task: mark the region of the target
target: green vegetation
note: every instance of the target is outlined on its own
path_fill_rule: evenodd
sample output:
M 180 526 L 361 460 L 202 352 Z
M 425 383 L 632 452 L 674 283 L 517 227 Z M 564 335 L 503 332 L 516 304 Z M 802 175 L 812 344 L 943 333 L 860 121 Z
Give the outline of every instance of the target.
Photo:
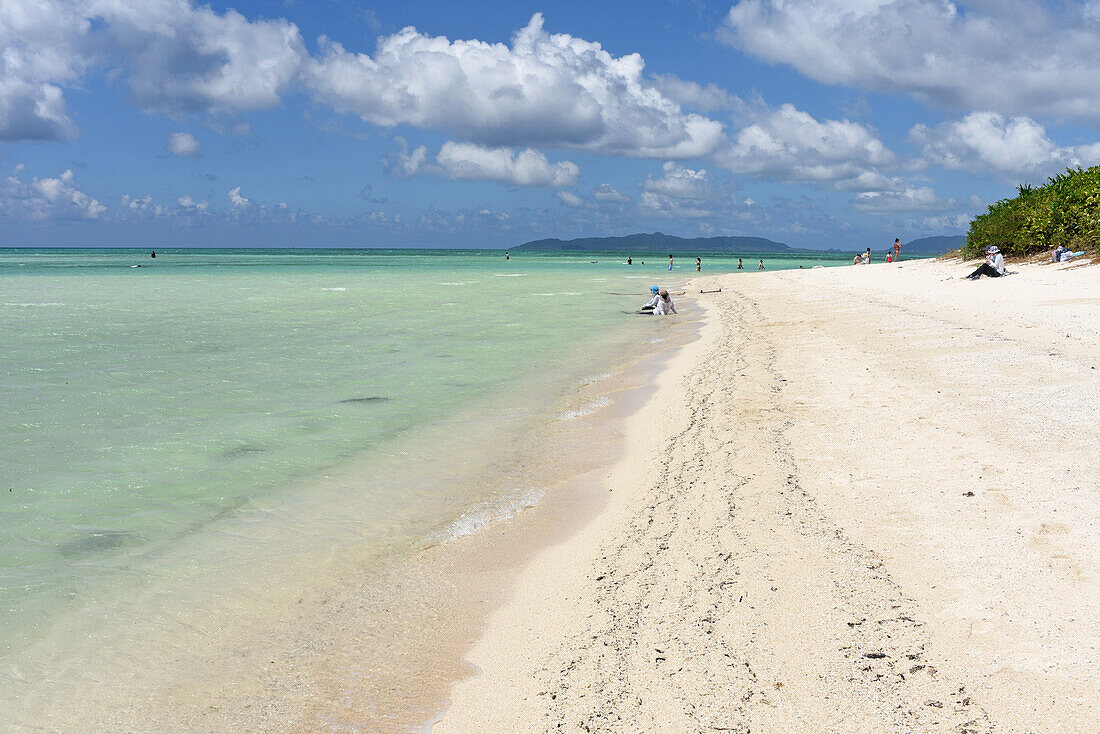
M 1100 165 L 1086 169 L 1067 169 L 1065 173 L 1050 178 L 1045 186 L 1036 188 L 1024 183 L 1018 187 L 1018 196 L 989 205 L 988 211 L 972 220 L 962 254 L 966 257 L 977 257 L 987 246 L 996 245 L 1007 256 L 1021 256 L 1052 250 L 1060 244 L 1074 250 L 1085 250 L 1100 254 Z

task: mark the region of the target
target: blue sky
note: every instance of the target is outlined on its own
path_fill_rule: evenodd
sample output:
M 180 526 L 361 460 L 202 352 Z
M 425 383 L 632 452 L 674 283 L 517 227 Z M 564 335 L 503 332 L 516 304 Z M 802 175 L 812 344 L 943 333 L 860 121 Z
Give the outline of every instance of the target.
M 599 2 L 359 3 L 331 0 L 196 4 L 181 0 L 0 0 L 0 245 L 251 246 L 508 246 L 536 238 L 616 235 L 655 230 L 683 236 L 753 235 L 804 247 L 883 247 L 894 239 L 965 232 L 969 219 L 1025 181 L 1037 183 L 1066 167 L 1100 162 L 1100 2 L 882 0 L 787 0 Z

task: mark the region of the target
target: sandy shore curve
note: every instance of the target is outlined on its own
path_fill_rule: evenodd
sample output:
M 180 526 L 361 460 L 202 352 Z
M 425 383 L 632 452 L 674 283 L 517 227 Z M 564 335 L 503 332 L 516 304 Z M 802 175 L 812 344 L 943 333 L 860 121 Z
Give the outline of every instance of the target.
M 606 473 L 607 504 L 570 538 L 539 553 L 520 574 L 509 602 L 496 610 L 466 659 L 480 672 L 458 683 L 432 732 L 1048 732 L 1094 731 L 1100 703 L 1100 380 L 1100 269 L 1026 265 L 1010 278 L 969 282 L 958 262 L 922 261 L 903 264 L 704 277 L 692 287 L 723 291 L 698 297 L 707 319 L 700 339 L 684 347 L 661 375 L 656 395 L 628 422 L 626 456 Z

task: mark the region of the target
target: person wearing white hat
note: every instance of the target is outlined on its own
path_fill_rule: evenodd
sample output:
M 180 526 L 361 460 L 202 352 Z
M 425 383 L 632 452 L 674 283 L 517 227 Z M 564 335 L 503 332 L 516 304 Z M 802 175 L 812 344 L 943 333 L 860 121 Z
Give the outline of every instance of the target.
M 1005 266 L 1003 256 L 996 246 L 990 246 L 986 248 L 986 261 L 966 278 L 974 280 L 978 279 L 983 275 L 991 277 L 999 277 L 1005 275 Z

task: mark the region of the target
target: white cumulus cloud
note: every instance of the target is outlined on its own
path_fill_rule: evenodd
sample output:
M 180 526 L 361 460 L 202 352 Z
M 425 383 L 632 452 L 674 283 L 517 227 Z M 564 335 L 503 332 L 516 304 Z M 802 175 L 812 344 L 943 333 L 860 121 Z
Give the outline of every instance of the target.
M 663 174 L 661 178 L 655 178 L 649 173 L 642 185 L 643 191 L 658 194 L 677 199 L 693 199 L 700 200 L 710 198 L 710 192 L 707 179 L 707 173 L 705 169 L 695 170 L 679 166 L 672 162 L 667 162 L 662 166 Z
M 650 191 L 643 191 L 640 195 L 638 201 L 639 210 L 647 215 L 678 219 L 692 219 L 710 217 L 714 215 L 713 210 L 698 203 Z
M 205 201 L 197 201 L 189 195 L 183 195 L 177 199 L 177 204 L 185 210 L 197 212 L 206 212 L 210 205 Z
M 823 83 L 851 85 L 886 93 L 907 93 L 920 100 L 951 109 L 987 109 L 1004 113 L 1085 119 L 1097 124 L 1100 117 L 1100 24 L 1093 3 L 1050 3 L 1039 0 L 963 1 L 937 0 L 740 0 L 730 9 L 720 35 L 732 45 L 769 62 L 789 64 L 804 75 Z
M 958 203 L 954 199 L 942 200 L 937 197 L 932 189 L 926 186 L 917 187 L 909 186 L 900 191 L 872 191 L 860 193 L 853 197 L 851 204 L 853 208 L 862 211 L 881 214 L 916 211 L 935 211 L 958 208 Z
M 396 147 L 384 158 L 379 161 L 383 167 L 394 179 L 405 179 L 417 174 L 428 162 L 430 154 L 426 146 L 421 145 L 410 151 L 408 143 L 403 136 L 395 136 L 394 140 Z
M 71 170 L 66 170 L 57 177 L 35 178 L 28 182 L 15 175 L 0 180 L 0 212 L 8 219 L 47 220 L 97 219 L 106 211 L 106 207 L 79 187 Z
M 284 92 L 296 81 L 307 55 L 297 26 L 284 19 L 251 21 L 232 9 L 220 14 L 206 5 L 194 7 L 189 0 L 93 0 L 86 4 L 89 18 L 101 22 L 114 49 L 127 60 L 128 79 L 134 100 L 144 109 L 165 113 L 196 111 L 238 112 L 275 106 Z
M 228 198 L 232 207 L 235 209 L 243 209 L 248 207 L 250 203 L 250 200 L 241 194 L 242 186 L 238 186 L 228 192 Z
M 448 133 L 458 141 L 495 149 L 532 147 L 573 148 L 601 154 L 678 159 L 706 156 L 724 141 L 721 123 L 685 110 L 645 75 L 641 55 L 612 56 L 597 42 L 544 31 L 542 15 L 536 13 L 508 44 L 428 36 L 411 27 L 379 39 L 373 55 L 352 52 L 322 37 L 319 57 L 309 56 L 297 26 L 286 19 L 249 19 L 233 9 L 224 12 L 183 0 L 0 0 L 0 140 L 66 139 L 78 132 L 65 103 L 65 88 L 79 86 L 91 70 L 104 70 L 128 83 L 131 99 L 145 111 L 175 116 L 191 112 L 232 114 L 275 106 L 289 90 L 305 89 L 317 100 L 379 126 L 409 125 Z M 721 90 L 708 89 L 701 93 L 719 99 Z
M 443 144 L 436 158 L 436 163 L 448 178 L 467 180 L 484 180 L 522 186 L 560 187 L 573 185 L 579 179 L 580 169 L 575 163 L 568 161 L 551 163 L 543 153 L 532 149 L 516 151 L 509 148 L 489 148 L 467 143 L 449 142 Z
M 910 137 L 921 146 L 924 157 L 931 162 L 949 169 L 997 173 L 1013 179 L 1028 174 L 1048 175 L 1067 166 L 1093 165 L 1100 162 L 1100 144 L 1072 147 L 1059 146 L 1048 137 L 1044 126 L 1028 117 L 1007 118 L 995 112 L 974 112 L 960 119 L 943 123 L 934 127 L 918 125 L 911 130 Z
M 631 201 L 630 197 L 623 195 L 608 183 L 601 183 L 592 191 L 592 198 L 596 201 L 602 203 L 608 203 L 623 204 Z
M 738 130 L 728 148 L 719 151 L 715 156 L 718 163 L 733 172 L 788 182 L 828 183 L 844 189 L 844 183 L 896 162 L 896 157 L 868 127 L 846 120 L 819 120 L 788 103 L 776 108 L 763 108 L 752 113 L 753 122 Z
M 223 13 L 182 0 L 0 0 L 0 140 L 65 140 L 77 134 L 64 98 L 64 87 L 79 85 L 90 68 L 108 68 L 121 71 L 137 104 L 146 110 L 171 114 L 193 111 L 237 112 L 273 106 L 298 79 L 306 54 L 297 26 L 285 20 L 249 20 L 232 9 Z
M 724 110 L 733 110 L 741 108 L 744 104 L 740 98 L 711 83 L 704 85 L 680 78 L 674 75 L 653 75 L 653 83 L 658 90 L 677 103 L 686 107 L 706 112 Z
M 404 179 L 423 172 L 455 180 L 477 180 L 492 181 L 510 185 L 537 187 L 562 187 L 574 185 L 580 176 L 580 168 L 571 161 L 550 162 L 544 154 L 532 149 L 515 150 L 511 148 L 482 146 L 468 143 L 444 142 L 434 160 L 426 146 L 421 145 L 411 150 L 404 137 L 394 137 L 395 147 L 381 163 L 393 178 Z
M 83 40 L 90 23 L 72 4 L 56 0 L 0 0 L 0 141 L 38 140 L 65 140 L 75 136 L 78 130 L 69 115 L 61 85 L 77 81 L 88 62 Z
M 406 124 L 448 132 L 465 141 L 489 147 L 539 146 L 576 148 L 609 155 L 676 158 L 705 156 L 723 140 L 721 123 L 685 111 L 643 78 L 644 63 L 637 53 L 614 58 L 597 43 L 564 34 L 547 34 L 541 14 L 535 14 L 528 25 L 516 33 L 511 46 L 427 36 L 410 27 L 380 39 L 374 56 L 348 52 L 339 44 L 327 40 L 322 57 L 309 63 L 308 84 L 316 98 L 379 126 Z
M 170 153 L 176 156 L 185 157 L 197 157 L 200 153 L 200 142 L 193 134 L 185 132 L 174 132 L 169 135 L 167 146 Z
M 563 190 L 560 190 L 554 193 L 560 201 L 565 205 L 572 208 L 590 208 L 593 204 L 572 192 Z

